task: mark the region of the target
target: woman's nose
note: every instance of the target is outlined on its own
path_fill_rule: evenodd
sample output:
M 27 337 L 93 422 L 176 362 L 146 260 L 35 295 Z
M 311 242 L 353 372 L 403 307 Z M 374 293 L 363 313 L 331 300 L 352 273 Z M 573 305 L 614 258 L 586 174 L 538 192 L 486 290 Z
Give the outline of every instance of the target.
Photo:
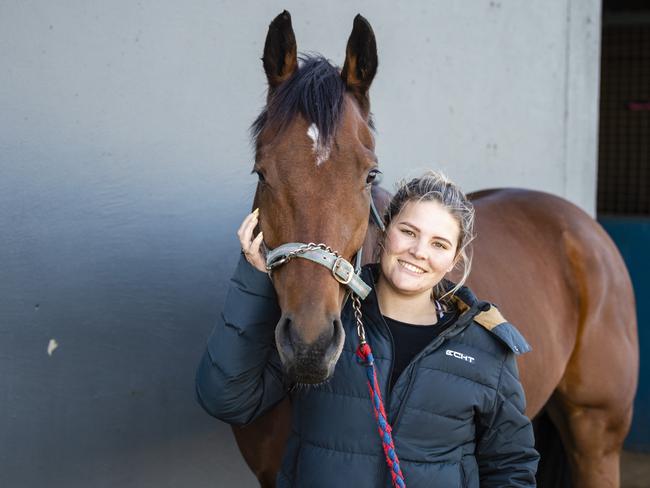
M 426 243 L 425 243 L 421 240 L 415 240 L 411 248 L 411 254 L 415 257 L 419 259 L 425 259 L 426 257 L 425 247 Z

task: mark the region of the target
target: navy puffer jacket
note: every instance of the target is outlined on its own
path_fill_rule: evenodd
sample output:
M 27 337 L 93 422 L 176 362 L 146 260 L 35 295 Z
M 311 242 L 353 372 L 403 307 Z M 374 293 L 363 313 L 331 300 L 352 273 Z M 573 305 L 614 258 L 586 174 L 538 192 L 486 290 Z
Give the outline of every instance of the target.
M 459 318 L 412 360 L 389 391 L 393 352 L 392 338 L 379 310 L 374 290 L 361 305 L 368 342 L 372 348 L 388 417 L 407 486 L 411 488 L 430 487 L 535 487 L 535 473 L 538 461 L 530 422 L 524 414 L 525 398 L 518 377 L 515 356 L 530 349 L 520 333 L 488 303 L 479 301 L 465 286 L 457 294 L 457 304 L 461 311 Z M 292 429 L 278 478 L 278 487 L 330 488 L 334 486 L 353 486 L 357 488 L 390 487 L 391 483 L 368 392 L 364 367 L 354 359 L 358 342 L 350 301 L 340 314 L 347 337 L 331 381 L 317 387 L 292 391 L 284 381 L 274 341 L 274 329 L 280 314 L 274 289 L 267 275 L 254 269 L 242 257 L 231 282 L 222 315 L 211 336 L 197 372 L 196 384 L 199 401 L 208 413 L 230 424 L 247 424 L 272 407 L 288 394 L 292 402 Z M 362 276 L 367 283 L 373 283 L 377 268 L 365 267 Z

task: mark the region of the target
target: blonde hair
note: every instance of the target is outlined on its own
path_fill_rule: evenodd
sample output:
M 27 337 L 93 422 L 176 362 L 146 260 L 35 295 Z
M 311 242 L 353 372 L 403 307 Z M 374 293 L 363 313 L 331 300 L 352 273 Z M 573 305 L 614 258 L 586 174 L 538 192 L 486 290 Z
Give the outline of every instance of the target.
M 389 203 L 384 215 L 384 222 L 387 229 L 393 220 L 402 210 L 408 202 L 435 201 L 445 208 L 456 220 L 460 229 L 456 252 L 457 261 L 454 267 L 460 266 L 462 270 L 462 277 L 451 290 L 445 290 L 441 282 L 435 285 L 432 292 L 437 299 L 447 304 L 459 288 L 463 286 L 471 270 L 472 258 L 472 250 L 469 245 L 474 238 L 474 207 L 460 188 L 442 173 L 430 170 L 425 173 L 420 177 L 408 181 L 404 180 L 398 183 L 396 193 Z

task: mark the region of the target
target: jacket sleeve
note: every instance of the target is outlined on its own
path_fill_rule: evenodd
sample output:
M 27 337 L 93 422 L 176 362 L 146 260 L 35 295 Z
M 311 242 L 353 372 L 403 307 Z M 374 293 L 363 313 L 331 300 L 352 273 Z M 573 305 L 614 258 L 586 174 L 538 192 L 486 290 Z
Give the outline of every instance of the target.
M 281 314 L 274 289 L 268 275 L 257 270 L 242 257 L 230 282 L 223 311 L 208 341 L 206 350 L 199 364 L 196 375 L 196 392 L 199 403 L 211 415 L 230 424 L 244 425 L 250 422 L 281 400 L 287 392 L 274 339 L 274 330 Z
M 508 487 L 536 487 L 535 476 L 539 459 L 539 455 L 534 448 L 534 437 L 532 425 L 525 413 L 525 397 L 519 378 L 514 354 L 509 352 L 503 364 L 494 405 L 490 412 L 486 412 L 480 416 L 478 428 L 477 460 L 479 465 L 480 486 L 484 488 L 493 487 L 503 488 Z

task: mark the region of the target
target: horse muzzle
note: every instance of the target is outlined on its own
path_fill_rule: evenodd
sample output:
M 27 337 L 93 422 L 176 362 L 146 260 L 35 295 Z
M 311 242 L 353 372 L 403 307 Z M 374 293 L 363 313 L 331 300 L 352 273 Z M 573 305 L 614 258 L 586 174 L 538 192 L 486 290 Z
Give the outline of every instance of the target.
M 294 383 L 311 384 L 322 383 L 331 377 L 343 346 L 345 335 L 338 310 L 336 314 L 319 312 L 318 307 L 311 305 L 298 314 L 285 310 L 275 329 L 276 345 L 288 379 Z M 355 266 L 350 263 L 333 250 L 324 244 L 308 243 L 288 243 L 268 251 L 266 259 L 268 273 L 294 259 L 299 258 L 314 262 L 328 269 L 334 279 L 350 293 L 363 299 L 367 296 L 371 289 L 360 277 L 361 259 L 361 249 L 357 252 Z
M 283 314 L 275 329 L 275 337 L 277 349 L 284 368 L 285 374 L 290 382 L 304 384 L 317 384 L 326 381 L 333 375 L 335 367 L 342 350 L 345 338 L 345 333 L 339 316 L 333 317 L 323 317 L 327 324 L 306 324 L 297 322 L 290 314 Z M 313 330 L 323 330 L 313 341 L 306 341 L 299 331 L 307 329 L 307 326 Z

